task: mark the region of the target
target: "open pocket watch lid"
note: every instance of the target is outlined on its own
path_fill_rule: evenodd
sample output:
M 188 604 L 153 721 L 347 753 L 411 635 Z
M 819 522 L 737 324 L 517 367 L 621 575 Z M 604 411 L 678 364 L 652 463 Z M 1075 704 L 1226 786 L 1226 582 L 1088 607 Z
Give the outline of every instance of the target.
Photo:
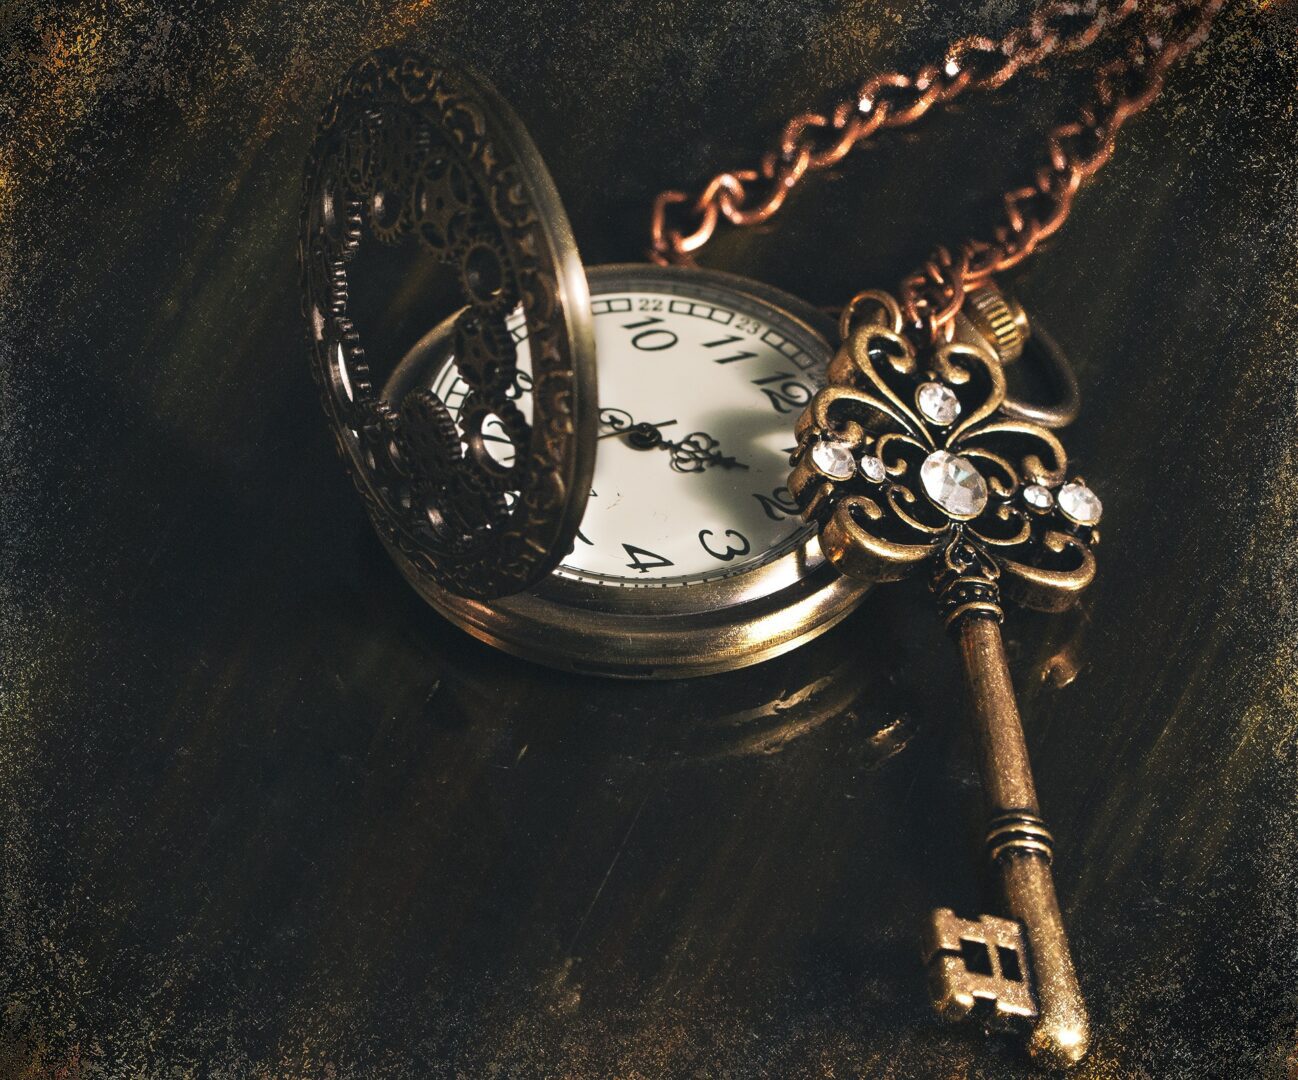
M 305 172 L 300 257 L 314 368 L 334 434 L 380 536 L 439 587 L 477 600 L 523 591 L 550 573 L 571 548 L 590 493 L 598 426 L 594 339 L 588 287 L 564 211 L 547 170 L 525 129 L 503 99 L 479 77 L 404 49 L 386 48 L 367 55 L 354 65 L 324 110 Z M 454 412 L 423 384 L 391 400 L 374 384 L 349 303 L 356 254 L 362 243 L 394 243 L 407 237 L 455 271 L 461 308 L 429 313 L 427 326 L 454 315 L 448 348 L 470 394 Z M 506 321 L 527 332 L 517 343 Z

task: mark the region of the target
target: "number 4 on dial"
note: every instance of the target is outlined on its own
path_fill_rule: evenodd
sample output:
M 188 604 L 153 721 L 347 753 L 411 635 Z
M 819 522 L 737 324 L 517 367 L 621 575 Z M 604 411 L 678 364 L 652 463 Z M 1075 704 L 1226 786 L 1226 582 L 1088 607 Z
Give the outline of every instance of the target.
M 642 573 L 658 567 L 675 565 L 672 561 L 650 551 L 623 542 L 623 548 L 632 561 L 625 565 Z

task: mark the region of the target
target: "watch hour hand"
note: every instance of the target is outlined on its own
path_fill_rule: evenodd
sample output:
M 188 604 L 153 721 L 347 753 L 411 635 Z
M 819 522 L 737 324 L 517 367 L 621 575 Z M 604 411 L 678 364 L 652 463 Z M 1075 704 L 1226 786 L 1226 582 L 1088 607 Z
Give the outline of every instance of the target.
M 675 419 L 656 423 L 638 422 L 625 410 L 613 408 L 606 408 L 600 411 L 600 424 L 611 429 L 598 435 L 599 439 L 620 436 L 626 437 L 629 444 L 638 449 L 653 449 L 660 445 L 663 441 L 660 429 L 678 423 Z
M 683 473 L 691 473 L 702 472 L 708 465 L 729 469 L 748 469 L 748 466 L 720 452 L 718 441 L 705 433 L 696 431 L 678 442 L 664 441 L 662 445 L 671 451 L 671 468 L 675 471 Z

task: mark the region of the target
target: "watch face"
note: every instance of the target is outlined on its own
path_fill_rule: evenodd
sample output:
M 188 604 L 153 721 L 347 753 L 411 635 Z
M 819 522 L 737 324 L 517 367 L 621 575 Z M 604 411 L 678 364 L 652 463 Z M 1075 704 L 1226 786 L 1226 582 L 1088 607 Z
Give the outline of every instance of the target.
M 827 342 L 795 316 L 741 289 L 646 268 L 592 276 L 591 289 L 598 362 L 600 430 L 592 491 L 573 547 L 556 572 L 561 576 L 618 588 L 663 588 L 713 580 L 747 571 L 779 557 L 815 534 L 800 518 L 786 486 L 795 420 L 819 386 L 829 354 Z M 455 414 L 468 391 L 449 362 L 431 386 Z M 520 312 L 508 323 L 517 345 L 520 389 L 529 383 L 526 329 Z M 512 459 L 512 444 L 488 422 L 483 429 L 484 444 L 507 465 Z M 521 394 L 519 404 L 526 414 L 530 394 Z

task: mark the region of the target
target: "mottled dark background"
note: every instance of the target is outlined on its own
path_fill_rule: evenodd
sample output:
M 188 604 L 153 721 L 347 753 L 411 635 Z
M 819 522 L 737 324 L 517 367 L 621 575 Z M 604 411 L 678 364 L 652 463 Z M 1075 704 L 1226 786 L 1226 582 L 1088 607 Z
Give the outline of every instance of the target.
M 356 53 L 404 37 L 477 65 L 515 102 L 551 165 L 588 263 L 640 256 L 651 194 L 751 160 L 791 110 L 819 105 L 870 70 L 929 59 L 955 34 L 1003 31 L 1025 12 L 1014 2 L 549 2 L 45 4 L 11 0 L 0 12 L 0 958 L 3 1077 L 1014 1076 L 1030 1071 L 1018 1048 L 934 1024 L 916 958 L 917 926 L 929 906 L 984 904 L 975 851 L 977 800 L 952 658 L 917 587 L 884 590 L 815 648 L 746 673 L 689 685 L 629 686 L 549 674 L 466 640 L 422 607 L 384 557 L 335 461 L 304 358 L 293 261 L 300 168 L 322 98 Z M 1293 1076 L 1298 969 L 1296 301 L 1298 20 L 1293 4 L 1241 3 L 1123 142 L 1065 231 L 1013 284 L 1077 359 L 1087 410 L 1068 444 L 1107 506 L 1101 578 L 1079 617 L 1008 624 L 1045 810 L 1061 843 L 1057 876 L 1098 1038 L 1081 1076 L 1109 1077 Z M 1019 178 L 1075 82 L 1027 78 L 853 156 L 834 180 L 806 185 L 775 229 L 721 240 L 707 261 L 767 279 L 821 304 L 896 278 L 939 240 L 955 241 L 992 210 L 992 192 Z

